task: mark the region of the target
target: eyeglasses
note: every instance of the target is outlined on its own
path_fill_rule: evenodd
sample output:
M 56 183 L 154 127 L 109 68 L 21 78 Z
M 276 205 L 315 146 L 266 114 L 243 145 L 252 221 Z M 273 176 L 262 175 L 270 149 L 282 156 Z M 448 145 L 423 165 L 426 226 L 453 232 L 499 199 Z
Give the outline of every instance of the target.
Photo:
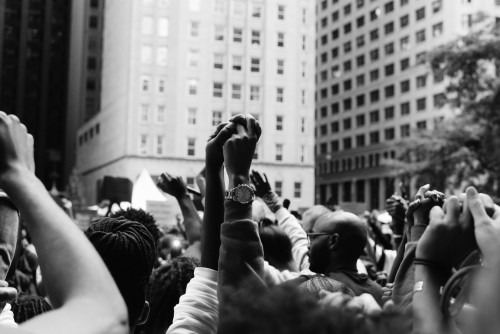
M 334 235 L 330 233 L 307 233 L 307 235 L 308 243 L 311 244 L 314 239 L 319 236 L 326 235 Z

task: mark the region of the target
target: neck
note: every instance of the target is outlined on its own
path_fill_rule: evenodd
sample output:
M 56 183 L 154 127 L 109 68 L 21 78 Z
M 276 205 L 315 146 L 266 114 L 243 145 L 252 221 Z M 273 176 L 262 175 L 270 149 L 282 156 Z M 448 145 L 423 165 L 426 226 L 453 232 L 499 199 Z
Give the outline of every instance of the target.
M 325 274 L 337 271 L 342 270 L 357 272 L 356 260 L 352 261 L 353 260 L 346 260 L 345 258 L 338 256 L 334 255 L 330 257 L 330 261 L 326 267 Z

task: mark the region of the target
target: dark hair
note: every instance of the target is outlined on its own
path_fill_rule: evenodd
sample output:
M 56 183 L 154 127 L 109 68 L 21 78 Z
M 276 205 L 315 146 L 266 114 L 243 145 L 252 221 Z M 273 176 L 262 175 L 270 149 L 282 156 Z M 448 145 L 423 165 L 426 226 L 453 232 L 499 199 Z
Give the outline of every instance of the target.
M 355 296 L 354 292 L 348 287 L 345 284 L 330 277 L 324 276 L 317 276 L 310 279 L 299 285 L 299 289 L 308 295 L 319 298 L 319 293 L 321 290 L 325 290 L 329 292 L 341 292 L 350 295 L 351 297 Z
M 194 276 L 194 270 L 199 264 L 195 258 L 180 257 L 175 259 L 167 265 L 163 265 L 154 270 L 147 288 L 147 297 L 150 307 L 150 313 L 147 322 L 138 329 L 137 333 L 158 334 L 164 334 L 172 323 L 174 314 L 174 306 L 179 303 L 179 298 L 185 293 L 187 284 Z
M 138 319 L 144 306 L 145 298 L 145 288 L 152 271 L 155 259 L 155 246 L 153 238 L 145 226 L 138 222 L 126 220 L 122 218 L 102 218 L 93 222 L 85 233 L 100 255 L 114 279 L 124 299 L 128 309 L 130 325 L 134 326 Z
M 138 222 L 144 225 L 148 230 L 156 243 L 158 243 L 160 236 L 160 231 L 156 223 L 156 219 L 149 213 L 141 209 L 129 208 L 123 211 L 123 209 L 114 213 L 110 215 L 111 218 L 115 218 L 122 217 L 127 220 L 134 221 Z
M 292 248 L 292 244 L 287 234 L 277 225 L 273 224 L 271 220 L 264 218 L 259 224 L 259 233 L 264 252 L 264 259 L 270 263 L 270 264 L 279 269 L 285 269 L 290 261 L 293 261 Z
M 12 304 L 12 310 L 14 317 L 15 322 L 19 324 L 24 322 L 41 314 L 52 310 L 51 305 L 43 298 L 39 296 L 20 293 L 17 298 Z
M 405 320 L 401 314 L 393 312 L 383 311 L 381 315 L 373 317 L 362 314 L 347 308 L 336 308 L 326 305 L 320 305 L 314 297 L 305 294 L 295 287 L 280 285 L 268 289 L 260 290 L 247 284 L 247 287 L 241 289 L 226 288 L 222 290 L 224 303 L 220 304 L 218 334 L 227 334 L 231 333 L 246 334 L 254 333 L 265 334 L 367 334 L 410 333 Z

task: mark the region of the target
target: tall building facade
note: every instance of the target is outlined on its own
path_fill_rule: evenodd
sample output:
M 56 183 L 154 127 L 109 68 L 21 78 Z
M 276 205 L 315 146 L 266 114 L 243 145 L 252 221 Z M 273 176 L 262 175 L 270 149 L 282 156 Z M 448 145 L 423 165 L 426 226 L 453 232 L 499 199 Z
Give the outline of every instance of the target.
M 63 0 L 0 0 L 0 109 L 18 116 L 35 138 L 35 159 L 37 175 L 49 188 L 54 180 L 62 188 L 66 176 L 64 165 L 66 151 L 65 143 L 68 136 L 75 136 L 66 132 L 67 111 L 66 113 L 67 74 L 69 51 L 69 32 L 71 3 Z
M 126 177 L 134 181 L 144 168 L 154 176 L 166 171 L 185 177 L 188 184 L 194 185 L 194 176 L 204 167 L 205 146 L 208 137 L 219 123 L 238 113 L 250 113 L 260 121 L 264 132 L 258 144 L 253 167 L 267 174 L 272 185 L 282 196 L 291 199 L 292 208 L 306 208 L 314 202 L 314 140 L 313 136 L 315 33 L 315 2 L 306 0 L 191 0 L 187 1 L 173 0 L 107 0 L 104 9 L 100 111 L 84 124 L 78 131 L 78 169 L 85 181 L 87 199 L 91 202 L 97 200 L 98 182 L 106 175 Z
M 427 52 L 468 32 L 472 27 L 475 15 L 480 11 L 497 16 L 500 10 L 500 2 L 495 0 L 389 0 L 318 0 L 317 30 L 316 145 L 316 203 L 337 204 L 355 212 L 384 207 L 385 199 L 394 193 L 395 171 L 383 166 L 382 160 L 395 158 L 394 142 L 411 135 L 413 129 L 432 129 L 436 120 L 447 115 L 451 110 L 446 104 L 446 79 L 434 77 L 426 61 Z M 414 178 L 410 184 L 412 193 L 417 189 Z

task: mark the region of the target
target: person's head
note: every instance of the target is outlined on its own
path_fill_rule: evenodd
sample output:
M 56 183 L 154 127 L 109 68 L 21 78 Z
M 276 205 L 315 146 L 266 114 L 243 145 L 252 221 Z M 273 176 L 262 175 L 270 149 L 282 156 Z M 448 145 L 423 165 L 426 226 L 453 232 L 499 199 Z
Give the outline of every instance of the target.
M 313 233 L 320 233 L 322 234 L 310 237 L 310 248 L 309 252 L 310 262 L 310 269 L 315 272 L 326 274 L 336 268 L 344 268 L 355 269 L 357 260 L 361 255 L 367 242 L 367 233 L 366 226 L 358 216 L 348 212 L 342 211 L 329 213 L 320 217 L 316 222 L 313 229 Z
M 319 291 L 324 290 L 330 292 L 341 292 L 350 296 L 354 297 L 355 295 L 353 291 L 343 283 L 336 280 L 330 277 L 326 276 L 318 276 L 310 279 L 299 285 L 299 289 L 303 291 L 306 294 L 314 297 L 319 299 Z
M 271 220 L 264 218 L 259 224 L 259 233 L 264 252 L 264 259 L 270 263 L 273 266 L 281 270 L 287 269 L 291 269 L 290 266 L 295 267 L 292 254 L 292 244 L 287 234 L 278 226 L 274 224 Z
M 158 243 L 160 236 L 160 230 L 156 224 L 156 220 L 151 214 L 141 209 L 129 208 L 125 210 L 122 209 L 110 215 L 111 218 L 116 218 L 121 217 L 127 220 L 138 222 L 144 225 L 148 230 L 156 243 Z
M 314 206 L 305 211 L 302 215 L 302 219 L 301 223 L 303 228 L 307 233 L 312 232 L 312 231 L 317 220 L 317 219 L 323 215 L 332 212 L 328 208 L 322 205 L 314 205 Z
M 122 295 L 127 306 L 129 317 L 129 322 L 132 329 L 139 323 L 144 322 L 147 317 L 148 309 L 145 297 L 145 289 L 152 271 L 155 259 L 155 245 L 154 240 L 148 230 L 143 224 L 121 218 L 101 218 L 93 222 L 85 233 L 90 242 L 92 243 L 106 265 Z
M 147 289 L 147 296 L 150 307 L 150 314 L 146 323 L 140 329 L 139 333 L 158 334 L 164 334 L 173 321 L 174 311 L 174 306 L 178 304 L 180 296 L 185 293 L 187 284 L 194 276 L 194 270 L 199 264 L 195 258 L 178 257 L 171 262 L 154 270 Z
M 182 252 L 184 248 L 184 239 L 177 235 L 166 234 L 160 238 L 158 245 L 158 255 L 164 260 L 168 261 L 172 259 L 176 258 L 182 255 Z
M 43 298 L 39 296 L 21 293 L 12 304 L 12 311 L 14 315 L 14 319 L 17 324 L 20 324 L 43 313 L 53 310 L 52 309 L 51 305 Z

